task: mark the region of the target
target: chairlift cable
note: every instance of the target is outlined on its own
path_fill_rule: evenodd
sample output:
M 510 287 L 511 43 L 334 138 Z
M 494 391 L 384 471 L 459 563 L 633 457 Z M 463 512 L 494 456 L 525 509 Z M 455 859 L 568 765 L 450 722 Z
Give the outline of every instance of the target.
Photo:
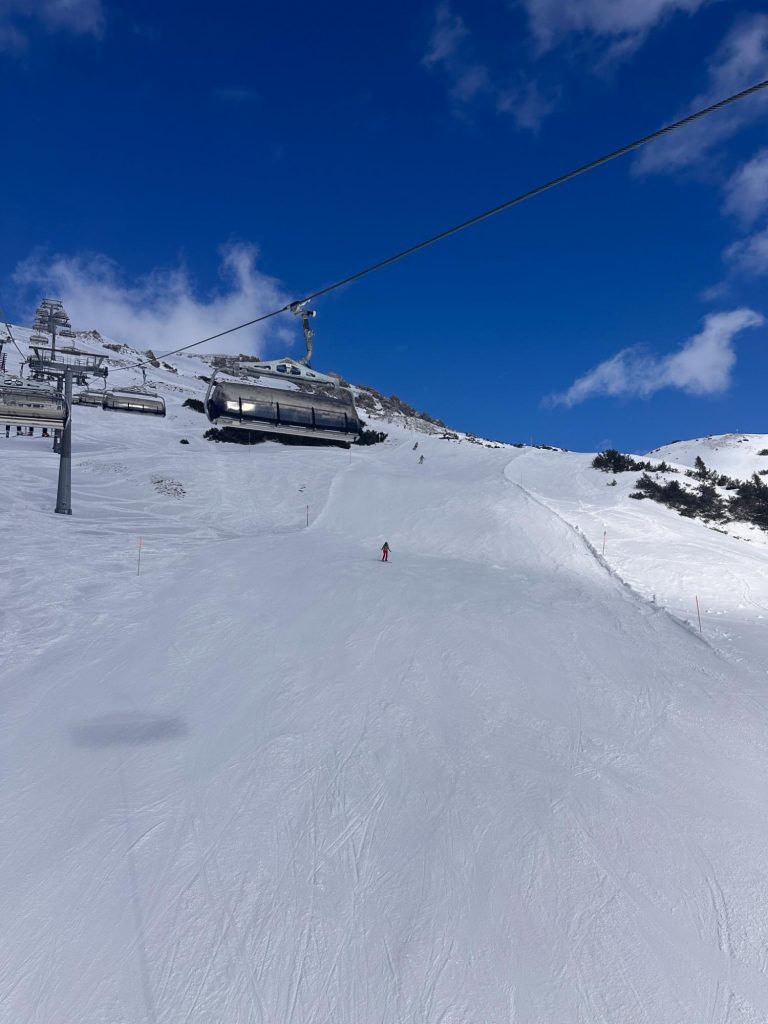
M 162 359 L 177 354 L 258 323 L 326 295 L 417 252 L 541 194 L 645 146 L 659 139 L 768 88 L 768 78 L 660 128 L 619 148 L 601 156 L 457 224 L 333 283 L 247 322 L 165 353 L 157 358 Z M 127 371 L 147 364 L 147 360 L 114 369 Z
M 414 245 L 398 253 L 304 297 L 299 302 L 308 302 L 344 286 L 433 244 L 556 187 L 648 144 L 656 140 L 768 87 L 767 79 L 660 129 L 517 196 Z
M 22 366 L 27 361 L 13 334 L 10 323 L 8 322 L 4 307 L 0 297 L 0 317 L 8 333 L 9 338 L 17 350 L 22 361 Z

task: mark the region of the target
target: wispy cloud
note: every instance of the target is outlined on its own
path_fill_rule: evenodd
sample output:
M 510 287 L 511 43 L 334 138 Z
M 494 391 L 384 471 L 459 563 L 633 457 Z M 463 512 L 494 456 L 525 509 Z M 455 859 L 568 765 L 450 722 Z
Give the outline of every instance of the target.
M 727 247 L 723 255 L 725 260 L 733 269 L 749 276 L 763 276 L 768 275 L 768 226 L 745 238 L 738 240 Z
M 750 309 L 742 308 L 706 316 L 702 331 L 689 339 L 677 351 L 664 356 L 656 356 L 639 347 L 626 348 L 577 379 L 565 392 L 549 397 L 547 404 L 571 407 L 592 398 L 602 396 L 646 398 L 663 389 L 676 389 L 692 395 L 712 395 L 726 391 L 731 383 L 731 374 L 736 361 L 735 337 L 745 329 L 762 325 L 765 317 Z
M 634 171 L 641 173 L 672 173 L 692 169 L 722 181 L 724 156 L 717 148 L 756 119 L 768 117 L 768 93 L 763 91 L 663 139 L 644 149 L 634 163 Z M 706 86 L 680 114 L 710 105 L 765 78 L 768 65 L 768 14 L 753 14 L 738 19 L 709 61 Z M 744 226 L 752 225 L 768 211 L 768 148 L 763 148 L 725 179 L 723 210 L 741 221 Z M 732 243 L 723 251 L 723 259 L 732 272 L 750 275 L 768 275 L 768 227 Z M 726 293 L 729 285 L 722 281 L 706 292 L 704 297 L 709 299 Z
M 493 87 L 488 69 L 480 64 L 472 63 L 456 69 L 451 88 L 451 97 L 461 104 L 468 104 L 479 96 L 493 92 Z
M 547 96 L 541 90 L 538 84 L 531 80 L 519 87 L 499 92 L 496 105 L 498 111 L 511 115 L 519 128 L 535 132 L 539 130 L 543 122 L 554 110 L 556 106 L 556 99 L 554 95 Z
M 450 95 L 456 106 L 456 111 L 464 113 L 468 105 L 478 97 L 493 91 L 489 69 L 472 57 L 471 50 L 467 43 L 469 32 L 462 17 L 456 14 L 448 1 L 444 0 L 435 8 L 434 23 L 427 50 L 421 61 L 430 70 L 442 73 L 448 82 Z
M 434 23 L 427 52 L 421 60 L 428 67 L 445 63 L 450 61 L 457 55 L 462 41 L 468 35 L 468 31 L 462 18 L 453 12 L 448 2 L 441 2 L 435 10 Z
M 102 0 L 0 0 L 0 51 L 12 52 L 24 49 L 28 45 L 30 28 L 36 25 L 51 33 L 62 31 L 77 35 L 88 35 L 99 37 L 104 30 L 105 18 Z
M 696 164 L 705 166 L 715 146 L 731 137 L 747 123 L 768 113 L 768 95 L 762 92 L 667 137 L 644 149 L 634 164 L 640 173 L 677 171 Z M 768 15 L 756 14 L 739 20 L 719 47 L 709 64 L 707 88 L 694 98 L 682 114 L 707 106 L 764 78 L 768 64 Z
M 511 85 L 499 75 L 494 74 L 488 64 L 476 58 L 469 31 L 463 18 L 454 11 L 447 0 L 443 0 L 436 8 L 433 28 L 427 50 L 421 62 L 431 70 L 442 73 L 447 81 L 449 94 L 454 104 L 456 112 L 465 116 L 473 103 L 483 102 L 486 106 L 512 118 L 519 128 L 535 131 L 554 108 L 554 102 L 548 98 L 534 79 L 525 77 L 521 72 L 517 73 L 517 84 Z
M 728 213 L 736 216 L 745 224 L 751 224 L 768 210 L 768 148 L 763 148 L 733 174 L 726 184 L 724 209 Z
M 261 313 L 286 304 L 287 298 L 278 281 L 257 269 L 257 248 L 246 244 L 231 244 L 221 249 L 220 287 L 208 295 L 201 295 L 183 266 L 157 269 L 135 280 L 128 281 L 115 262 L 102 255 L 76 256 L 35 254 L 16 267 L 13 280 L 22 293 L 36 297 L 46 292 L 62 299 L 75 328 L 97 329 L 106 336 L 141 349 L 169 350 L 252 319 Z M 200 350 L 261 353 L 270 338 L 279 338 L 284 342 L 294 337 L 293 325 L 276 318 L 214 342 Z
M 525 11 L 530 31 L 509 35 L 509 57 L 503 69 L 496 62 L 477 58 L 478 42 L 450 0 L 440 0 L 435 10 L 433 26 L 422 62 L 429 70 L 442 72 L 448 83 L 448 91 L 457 113 L 465 117 L 471 104 L 483 101 L 487 107 L 512 118 L 519 129 L 537 131 L 556 107 L 563 89 L 553 86 L 541 57 L 571 37 L 580 36 L 589 41 L 591 58 L 587 65 L 593 70 L 601 70 L 632 55 L 643 43 L 652 30 L 677 13 L 692 15 L 713 0 L 515 0 L 507 6 Z
M 528 15 L 531 32 L 541 51 L 551 49 L 565 37 L 576 32 L 610 40 L 617 54 L 627 55 L 639 47 L 653 28 L 678 11 L 693 14 L 710 0 L 522 0 Z

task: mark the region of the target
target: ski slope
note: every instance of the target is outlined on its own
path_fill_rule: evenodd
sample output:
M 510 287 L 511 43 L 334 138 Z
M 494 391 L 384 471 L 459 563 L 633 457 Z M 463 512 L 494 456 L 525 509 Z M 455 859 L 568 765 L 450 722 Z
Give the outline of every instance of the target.
M 630 500 L 639 473 L 607 474 L 591 469 L 592 454 L 535 451 L 527 449 L 514 464 L 513 475 L 545 506 L 580 531 L 596 553 L 602 554 L 604 563 L 639 595 L 699 629 L 699 614 L 706 640 L 730 655 L 762 667 L 766 661 L 765 629 L 768 622 L 768 534 L 748 523 L 709 524 L 683 517 L 673 510 L 655 502 Z M 749 477 L 749 465 L 768 461 L 756 453 L 768 446 L 768 435 L 751 435 L 749 446 L 729 436 L 708 438 L 709 445 L 691 441 L 656 450 L 650 456 L 674 463 L 682 474 L 700 453 L 707 465 L 734 476 Z
M 749 612 L 727 597 L 732 636 L 700 634 L 622 579 L 619 566 L 595 553 L 591 531 L 607 479 L 582 465 L 587 456 L 447 441 L 391 425 L 387 444 L 353 451 L 213 445 L 202 440 L 204 418 L 180 406 L 186 394 L 200 394 L 200 364 L 179 360 L 179 374 L 157 374 L 170 411 L 163 422 L 76 407 L 72 519 L 54 515 L 56 461 L 40 439 L 0 439 L 0 506 L 7 570 L 0 579 L 3 660 L 0 693 L 0 930 L 0 1019 L 48 1024 L 302 1022 L 458 1024 L 764 1022 L 768 1017 L 768 846 L 765 841 L 768 714 L 764 651 Z M 701 574 L 717 577 L 739 544 L 752 557 L 763 549 L 673 516 L 664 529 L 704 537 Z M 634 562 L 640 585 L 656 571 L 649 535 L 662 508 L 636 507 Z M 744 574 L 761 602 L 761 572 L 744 561 Z M 389 565 L 377 562 L 385 538 L 393 549 Z

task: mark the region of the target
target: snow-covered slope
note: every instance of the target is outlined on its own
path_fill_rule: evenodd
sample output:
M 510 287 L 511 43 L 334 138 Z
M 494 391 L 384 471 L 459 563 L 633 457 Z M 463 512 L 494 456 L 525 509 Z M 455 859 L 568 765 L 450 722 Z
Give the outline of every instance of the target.
M 768 451 L 768 435 L 760 434 L 726 434 L 675 442 L 654 450 L 649 454 L 657 459 L 692 467 L 697 457 L 701 457 L 707 466 L 736 479 L 747 479 L 757 472 L 768 469 L 768 456 L 759 453 Z
M 768 534 L 748 524 L 730 524 L 721 528 L 684 518 L 670 508 L 652 502 L 629 500 L 639 473 L 606 474 L 591 468 L 593 454 L 524 451 L 512 469 L 515 479 L 551 509 L 580 531 L 606 565 L 635 591 L 698 629 L 698 611 L 708 642 L 763 666 L 766 654 L 765 629 L 768 622 Z M 768 447 L 768 434 L 754 444 Z
M 764 550 L 625 497 L 579 455 L 442 440 L 391 423 L 387 444 L 347 451 L 215 445 L 201 439 L 206 421 L 180 403 L 202 389 L 200 360 L 179 360 L 155 374 L 170 410 L 162 422 L 79 407 L 75 409 L 73 518 L 54 516 L 56 461 L 42 440 L 0 436 L 0 514 L 6 545 L 0 595 L 3 661 L 0 712 L 0 933 L 0 1015 L 37 1024 L 132 1022 L 493 1022 L 761 1022 L 768 1019 L 768 847 L 765 841 L 766 708 L 763 646 L 733 586 L 726 601 L 732 636 L 705 636 L 626 586 L 610 567 L 627 570 L 641 592 L 683 541 L 690 545 L 669 572 L 698 556 L 701 575 L 722 580 L 725 565 L 763 602 L 765 567 L 732 560 L 737 549 L 761 559 Z M 597 556 L 603 515 L 622 528 L 621 552 Z M 385 538 L 394 552 L 388 566 L 376 560 Z

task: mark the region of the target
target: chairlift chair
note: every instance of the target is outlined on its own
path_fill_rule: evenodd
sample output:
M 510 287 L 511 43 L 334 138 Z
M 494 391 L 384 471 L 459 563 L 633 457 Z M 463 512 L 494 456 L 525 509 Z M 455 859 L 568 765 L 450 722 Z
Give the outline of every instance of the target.
M 103 407 L 105 395 L 105 390 L 98 391 L 87 390 L 76 393 L 73 397 L 73 404 L 86 406 Z
M 291 306 L 291 311 L 302 317 L 307 354 L 299 361 L 288 358 L 271 361 L 239 361 L 238 368 L 244 377 L 237 381 L 218 379 L 219 369 L 212 374 L 205 399 L 205 410 L 208 420 L 215 426 L 247 430 L 270 436 L 288 436 L 349 446 L 363 430 L 350 393 L 337 378 L 310 368 L 313 332 L 309 326 L 309 318 L 316 314 L 298 303 Z M 274 387 L 268 382 L 273 379 L 281 382 Z
M 68 404 L 63 396 L 50 387 L 7 376 L 0 379 L 0 423 L 63 430 L 68 420 L 70 412 Z
M 126 389 L 120 392 L 110 391 L 105 394 L 103 400 L 103 409 L 150 415 L 166 416 L 166 406 L 163 398 L 156 395 Z

